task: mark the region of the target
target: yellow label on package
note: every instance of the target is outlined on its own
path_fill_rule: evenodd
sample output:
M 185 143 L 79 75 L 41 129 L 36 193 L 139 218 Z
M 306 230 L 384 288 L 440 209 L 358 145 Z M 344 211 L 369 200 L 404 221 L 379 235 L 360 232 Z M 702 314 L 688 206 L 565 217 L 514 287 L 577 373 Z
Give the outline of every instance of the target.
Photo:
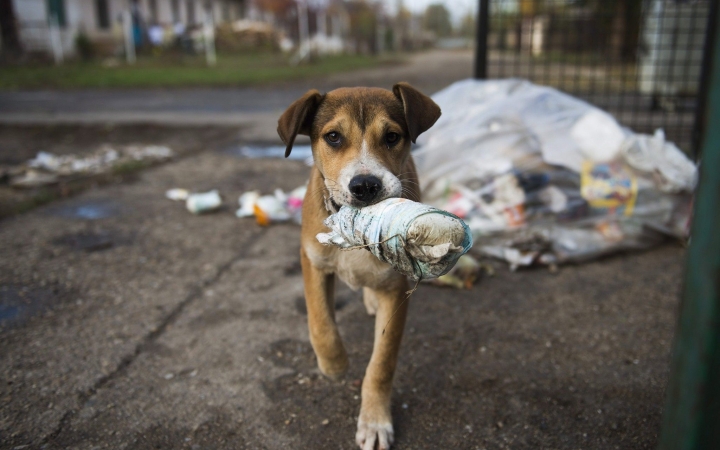
M 632 215 L 637 196 L 637 181 L 634 175 L 628 167 L 618 162 L 602 163 L 597 163 L 590 161 L 585 161 L 582 168 L 581 179 L 581 194 L 591 207 L 597 209 L 604 209 L 611 213 L 617 214 Z

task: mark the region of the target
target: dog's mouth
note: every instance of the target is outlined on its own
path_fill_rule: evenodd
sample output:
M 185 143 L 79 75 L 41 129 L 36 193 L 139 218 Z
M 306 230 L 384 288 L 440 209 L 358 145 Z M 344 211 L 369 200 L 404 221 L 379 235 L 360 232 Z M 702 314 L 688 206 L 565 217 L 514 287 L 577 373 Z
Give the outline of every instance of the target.
M 341 207 L 341 205 L 337 203 L 333 197 L 328 195 L 329 196 L 325 196 L 324 200 L 326 210 L 330 213 L 333 214 L 337 213 Z
M 334 212 L 338 212 L 341 207 L 331 196 L 330 200 L 330 204 L 331 206 L 334 210 Z

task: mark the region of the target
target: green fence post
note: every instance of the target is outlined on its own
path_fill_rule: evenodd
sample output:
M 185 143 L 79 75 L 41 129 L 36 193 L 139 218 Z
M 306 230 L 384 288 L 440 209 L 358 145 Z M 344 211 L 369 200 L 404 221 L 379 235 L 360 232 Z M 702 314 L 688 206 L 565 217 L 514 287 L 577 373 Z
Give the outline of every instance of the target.
M 720 33 L 715 33 L 710 72 L 707 123 L 703 140 L 700 183 L 697 191 L 691 237 L 691 242 L 687 257 L 683 298 L 674 344 L 670 378 L 666 395 L 666 401 L 659 450 L 720 450 Z M 720 11 L 715 7 L 715 13 L 720 15 Z

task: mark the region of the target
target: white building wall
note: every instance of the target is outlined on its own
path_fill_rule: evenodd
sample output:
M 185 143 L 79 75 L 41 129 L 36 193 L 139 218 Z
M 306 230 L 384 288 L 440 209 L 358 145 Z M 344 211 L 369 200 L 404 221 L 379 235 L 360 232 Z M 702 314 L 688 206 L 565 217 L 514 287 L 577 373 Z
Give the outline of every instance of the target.
M 81 30 L 92 39 L 113 39 L 113 27 L 122 13 L 129 8 L 130 0 L 108 0 L 109 27 L 105 29 L 100 28 L 95 0 L 65 0 L 65 11 L 66 25 L 60 32 L 63 51 L 66 56 L 75 54 L 75 37 Z M 48 10 L 46 0 L 12 0 L 17 18 L 21 43 L 28 51 L 39 51 L 52 52 L 52 45 L 50 40 Z M 216 23 L 226 22 L 224 3 L 229 2 L 230 21 L 241 19 L 241 4 L 234 0 L 211 0 L 211 12 Z M 158 23 L 173 24 L 172 4 L 171 0 L 157 0 Z M 201 25 L 205 17 L 205 0 L 193 0 L 192 4 L 196 24 Z M 181 22 L 188 24 L 188 6 L 191 0 L 179 0 L 179 13 Z M 140 0 L 139 5 L 145 21 L 149 24 L 151 19 L 149 0 Z M 250 17 L 260 16 L 259 12 L 250 4 Z

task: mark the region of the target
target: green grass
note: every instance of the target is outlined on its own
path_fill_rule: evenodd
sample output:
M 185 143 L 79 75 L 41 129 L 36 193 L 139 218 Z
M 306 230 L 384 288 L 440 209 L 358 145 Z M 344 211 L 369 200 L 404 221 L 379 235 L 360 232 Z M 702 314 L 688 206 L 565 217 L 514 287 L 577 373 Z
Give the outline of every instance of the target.
M 69 62 L 60 66 L 44 65 L 12 65 L 0 66 L 0 90 L 57 88 L 61 89 L 80 88 L 177 87 L 202 86 L 233 86 L 292 80 L 372 67 L 392 61 L 391 59 L 357 55 L 345 55 L 326 57 L 311 63 L 304 63 L 292 68 L 284 55 L 271 53 L 219 55 L 216 67 L 207 67 L 203 56 L 167 55 L 140 57 L 135 65 L 121 64 L 115 67 L 108 67 L 101 62 Z
M 123 163 L 115 164 L 111 170 L 113 174 L 121 176 L 135 173 L 151 165 L 146 161 L 128 161 Z

